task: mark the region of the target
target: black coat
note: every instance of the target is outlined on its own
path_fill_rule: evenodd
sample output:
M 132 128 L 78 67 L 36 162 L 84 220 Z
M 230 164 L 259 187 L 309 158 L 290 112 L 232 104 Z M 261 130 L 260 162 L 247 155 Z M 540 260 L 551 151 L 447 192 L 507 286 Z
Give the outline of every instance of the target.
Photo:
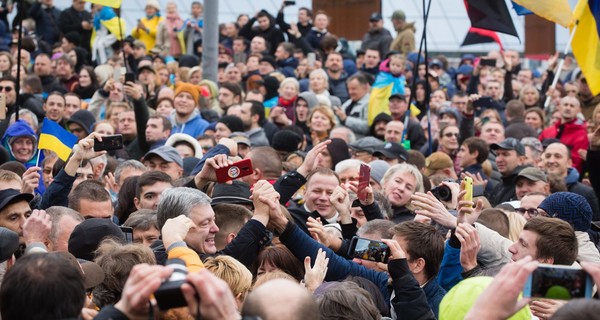
M 93 19 L 91 13 L 85 10 L 81 12 L 76 11 L 73 7 L 69 7 L 63 11 L 60 15 L 59 19 L 60 23 L 60 29 L 63 34 L 73 31 L 77 32 L 81 37 L 81 43 L 78 45 L 83 48 L 88 52 L 90 52 L 90 44 L 91 40 L 92 30 L 87 30 L 83 29 L 82 24 L 83 21 L 87 21 L 91 23 Z

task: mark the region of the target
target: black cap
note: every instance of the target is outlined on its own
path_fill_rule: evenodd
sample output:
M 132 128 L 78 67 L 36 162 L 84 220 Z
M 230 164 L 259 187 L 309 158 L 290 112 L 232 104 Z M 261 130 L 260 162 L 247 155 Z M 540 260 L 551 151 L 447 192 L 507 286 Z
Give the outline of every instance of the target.
M 68 124 L 73 123 L 75 123 L 81 126 L 86 132 L 88 134 L 92 132 L 92 129 L 95 123 L 95 118 L 93 114 L 89 111 L 87 110 L 81 109 L 72 114 L 68 121 L 67 122 Z
M 148 65 L 144 65 L 144 66 L 138 68 L 138 73 L 139 75 L 142 71 L 147 70 L 155 74 L 156 74 L 156 72 L 152 66 Z
M 400 159 L 404 161 L 408 160 L 408 153 L 403 146 L 397 143 L 393 142 L 387 142 L 376 149 L 373 155 L 376 156 L 382 155 L 387 158 L 394 159 Z
M 6 189 L 0 191 L 0 211 L 9 205 L 21 201 L 25 201 L 29 203 L 33 198 L 33 195 L 28 193 L 22 193 L 18 190 L 14 189 Z
M 219 122 L 225 124 L 232 133 L 235 132 L 243 132 L 244 130 L 243 123 L 241 119 L 239 117 L 231 115 L 227 115 L 222 117 L 216 122 Z
M 232 204 L 253 205 L 253 201 L 249 199 L 252 194 L 250 190 L 250 186 L 246 183 L 238 180 L 234 180 L 232 184 L 216 184 L 213 189 L 211 205 L 226 203 Z
M 120 228 L 109 219 L 93 218 L 84 221 L 75 227 L 68 241 L 68 248 L 69 252 L 79 259 L 84 259 L 90 261 L 94 261 L 95 257 L 95 252 L 98 248 L 101 242 L 106 238 L 112 238 L 121 243 L 125 243 L 125 237 Z
M 388 101 L 394 98 L 399 98 L 397 99 L 405 100 L 405 96 L 403 94 L 397 93 L 395 93 L 389 96 Z
M 383 19 L 381 13 L 377 12 L 373 12 L 370 16 L 369 21 L 372 22 L 379 21 Z
M 11 258 L 14 253 L 18 250 L 19 246 L 19 235 L 15 232 L 4 227 L 0 227 L 0 263 L 6 261 Z
M 275 150 L 285 152 L 293 152 L 298 150 L 298 145 L 303 141 L 303 137 L 297 133 L 293 131 L 289 130 L 279 130 L 273 137 L 272 146 Z
M 277 65 L 276 61 L 274 57 L 269 55 L 264 55 L 260 60 L 261 64 L 262 62 L 266 62 L 270 64 L 276 69 L 278 68 Z
M 525 155 L 525 149 L 522 143 L 518 140 L 514 138 L 508 138 L 503 141 L 497 144 L 497 143 L 490 145 L 490 149 L 495 155 L 495 150 L 501 149 L 504 150 L 514 150 L 520 155 Z

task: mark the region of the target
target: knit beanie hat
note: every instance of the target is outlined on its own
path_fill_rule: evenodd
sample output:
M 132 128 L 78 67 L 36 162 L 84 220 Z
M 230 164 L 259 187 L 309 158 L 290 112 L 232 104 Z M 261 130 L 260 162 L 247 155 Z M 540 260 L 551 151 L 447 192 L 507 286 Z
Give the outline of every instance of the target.
M 179 82 L 176 86 L 175 93 L 175 97 L 181 93 L 182 92 L 186 92 L 191 94 L 195 102 L 197 105 L 200 97 L 200 91 L 198 87 L 192 84 L 183 82 Z
M 558 192 L 552 194 L 545 199 L 538 207 L 544 210 L 552 217 L 561 219 L 571 224 L 575 231 L 582 231 L 584 232 L 590 229 L 593 213 L 591 207 L 586 199 L 582 196 L 578 194 L 569 192 Z
M 339 162 L 343 160 L 350 159 L 351 157 L 348 146 L 344 140 L 336 138 L 331 139 L 331 143 L 326 146 L 330 154 L 332 163 L 332 168 L 334 168 Z
M 239 117 L 231 115 L 226 115 L 228 116 L 224 116 L 217 121 L 224 124 L 229 128 L 230 132 L 244 132 L 244 128 L 242 120 Z
M 71 123 L 75 123 L 80 125 L 86 132 L 86 134 L 92 133 L 92 129 L 95 123 L 95 117 L 90 111 L 81 109 L 83 110 L 79 110 L 72 114 L 70 118 L 67 122 L 68 124 Z
M 288 152 L 294 152 L 298 150 L 298 145 L 302 142 L 303 138 L 297 133 L 293 131 L 289 130 L 281 130 L 276 133 L 273 137 L 272 146 L 275 150 L 279 151 Z

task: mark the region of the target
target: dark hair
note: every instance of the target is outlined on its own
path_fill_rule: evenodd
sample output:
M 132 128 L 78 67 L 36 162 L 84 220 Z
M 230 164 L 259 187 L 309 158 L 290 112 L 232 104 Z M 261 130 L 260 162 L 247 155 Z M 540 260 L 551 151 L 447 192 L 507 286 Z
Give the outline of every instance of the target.
M 0 290 L 0 311 L 3 319 L 28 319 L 33 320 L 78 318 L 85 303 L 85 288 L 82 273 L 62 255 L 58 253 L 33 253 L 22 256 L 16 263 L 5 275 Z
M 259 268 L 265 264 L 268 264 L 279 269 L 295 278 L 297 281 L 301 281 L 304 277 L 304 267 L 288 248 L 280 244 L 271 246 L 265 248 L 259 253 L 257 261 Z
M 130 214 L 128 218 L 123 224 L 123 226 L 131 227 L 133 229 L 138 229 L 144 231 L 146 231 L 153 227 L 159 230 L 156 214 L 156 211 L 148 209 L 140 209 L 135 211 Z
M 511 100 L 506 103 L 506 105 L 505 114 L 512 119 L 523 119 L 525 115 L 525 106 L 522 101 L 518 100 Z
M 115 214 L 119 219 L 119 221 L 126 221 L 131 213 L 135 211 L 136 207 L 134 201 L 137 192 L 136 187 L 138 183 L 139 176 L 132 176 L 125 179 L 119 191 L 118 196 L 118 204 L 115 209 Z
M 365 234 L 373 234 L 375 233 L 381 235 L 381 238 L 386 239 L 391 239 L 393 235 L 392 229 L 395 225 L 395 223 L 389 220 L 377 219 L 367 222 L 357 230 L 357 235 L 362 236 Z
M 301 7 L 298 9 L 299 11 L 302 10 L 306 11 L 308 17 L 312 18 L 312 12 L 309 8 L 305 7 Z
M 232 92 L 235 98 L 235 96 L 236 96 L 240 98 L 240 102 L 241 101 L 242 91 L 242 89 L 240 85 L 236 83 L 229 82 L 225 82 L 220 85 L 220 88 L 224 88 Z
M 80 210 L 80 200 L 85 199 L 93 202 L 97 202 L 112 201 L 109 192 L 107 191 L 102 183 L 96 180 L 85 180 L 80 183 L 77 187 L 72 190 L 68 197 L 68 206 L 72 209 L 81 213 Z
M 29 86 L 33 92 L 34 93 L 42 93 L 43 91 L 42 83 L 40 77 L 36 75 L 27 75 L 24 80 L 23 84 Z
M 99 86 L 98 79 L 93 68 L 90 66 L 84 65 L 83 67 L 82 65 L 80 72 L 83 70 L 86 70 L 91 80 L 91 84 L 90 87 L 94 87 L 94 88 Z
M 506 238 L 509 238 L 509 221 L 508 217 L 502 210 L 495 208 L 490 208 L 482 211 L 477 221 L 478 222 L 492 230 L 496 231 L 497 233 Z
M 407 246 L 406 251 L 409 261 L 413 261 L 419 258 L 425 259 L 425 272 L 427 279 L 431 279 L 437 275 L 443 257 L 445 242 L 444 237 L 433 226 L 413 221 L 408 221 L 397 225 L 393 229 L 394 235 L 399 237 L 406 241 Z
M 135 196 L 140 200 L 141 194 L 144 187 L 153 185 L 158 182 L 163 182 L 170 183 L 172 186 L 173 184 L 172 178 L 167 174 L 161 171 L 148 171 L 140 175 L 137 184 L 135 192 Z
M 560 320 L 583 319 L 593 319 L 600 314 L 600 301 L 593 299 L 586 299 L 580 298 L 571 300 L 566 304 L 558 309 L 551 317 L 552 320 Z
M 469 137 L 462 142 L 466 146 L 470 153 L 478 152 L 478 155 L 476 159 L 477 163 L 480 164 L 484 162 L 488 158 L 489 154 L 489 147 L 487 143 L 483 139 L 476 137 Z
M 526 223 L 523 230 L 531 231 L 537 234 L 536 249 L 537 247 L 537 255 L 536 259 L 544 259 L 553 258 L 553 264 L 560 265 L 572 265 L 575 261 L 578 255 L 578 241 L 575 232 L 569 223 L 563 220 L 555 218 L 535 217 Z
M 294 52 L 295 46 L 293 43 L 287 42 L 283 42 L 279 44 L 278 47 L 280 47 L 284 50 L 291 56 L 293 56 Z
M 6 75 L 5 75 L 1 77 L 0 78 L 0 82 L 5 81 L 9 81 L 13 83 L 13 86 L 16 86 L 16 79 L 10 75 L 8 74 Z
M 359 83 L 360 84 L 364 86 L 365 85 L 369 85 L 369 81 L 367 77 L 362 73 L 355 73 L 355 74 L 349 77 L 346 81 L 347 84 L 353 80 L 357 80 Z
M 258 115 L 259 117 L 258 124 L 261 125 L 265 122 L 265 109 L 262 103 L 258 101 L 254 100 L 247 100 L 242 103 L 249 103 L 251 104 L 250 113 L 251 111 L 251 116 Z
M 348 319 L 361 319 L 365 320 L 374 319 L 372 320 L 380 319 L 380 314 L 369 293 L 355 283 L 350 281 L 334 282 L 327 287 L 322 294 L 317 295 L 316 299 L 321 320 Z
M 222 203 L 213 206 L 213 210 L 215 214 L 215 224 L 218 226 L 219 230 L 215 236 L 215 241 L 217 248 L 222 248 L 227 245 L 226 240 L 227 235 L 231 233 L 237 234 L 248 220 L 252 217 L 252 212 L 242 205 Z
M 58 96 L 62 98 L 64 103 L 65 101 L 65 95 L 61 92 L 57 91 L 53 91 L 49 93 L 45 101 L 46 101 L 50 98 L 48 97 L 54 96 Z
M 262 170 L 263 177 L 271 179 L 274 178 L 279 178 L 283 169 L 282 162 L 276 150 L 271 147 L 265 146 L 257 147 L 251 149 L 250 154 L 246 156 L 252 160 L 253 168 Z
M 356 283 L 358 286 L 368 292 L 378 310 L 381 315 L 386 317 L 390 316 L 390 310 L 387 306 L 385 299 L 378 286 L 371 281 L 365 278 L 358 276 L 349 276 L 343 281 Z
M 410 149 L 412 150 L 407 150 L 408 154 L 408 158 L 406 162 L 413 165 L 418 169 L 420 170 L 424 168 L 426 164 L 426 159 L 424 155 L 420 152 L 418 150 L 414 150 Z
M 160 119 L 162 120 L 163 128 L 163 132 L 172 130 L 172 123 L 165 117 L 158 114 L 154 114 L 149 117 L 149 119 Z M 165 100 L 165 98 L 164 98 L 160 101 Z

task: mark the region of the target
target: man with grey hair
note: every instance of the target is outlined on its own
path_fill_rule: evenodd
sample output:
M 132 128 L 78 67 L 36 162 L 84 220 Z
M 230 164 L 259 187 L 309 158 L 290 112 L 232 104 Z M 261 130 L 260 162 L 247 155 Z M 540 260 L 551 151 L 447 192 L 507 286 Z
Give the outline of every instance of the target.
M 113 184 L 112 189 L 118 192 L 126 179 L 127 178 L 133 176 L 139 176 L 143 173 L 147 171 L 147 168 L 140 162 L 136 160 L 128 160 L 119 164 L 115 170 Z
M 335 138 L 339 138 L 343 140 L 348 144 L 353 143 L 356 141 L 356 136 L 352 130 L 347 127 L 342 126 L 338 126 L 331 131 L 330 134 L 329 138 L 331 139 Z
M 57 251 L 68 252 L 68 240 L 75 227 L 85 220 L 77 211 L 70 208 L 59 206 L 53 206 L 45 210 L 50 217 L 52 224 L 48 239 L 44 243 L 50 252 Z
M 359 177 L 360 166 L 362 162 L 356 159 L 346 159 L 336 164 L 335 168 L 335 172 L 339 177 L 341 186 L 349 182 L 357 182 Z

